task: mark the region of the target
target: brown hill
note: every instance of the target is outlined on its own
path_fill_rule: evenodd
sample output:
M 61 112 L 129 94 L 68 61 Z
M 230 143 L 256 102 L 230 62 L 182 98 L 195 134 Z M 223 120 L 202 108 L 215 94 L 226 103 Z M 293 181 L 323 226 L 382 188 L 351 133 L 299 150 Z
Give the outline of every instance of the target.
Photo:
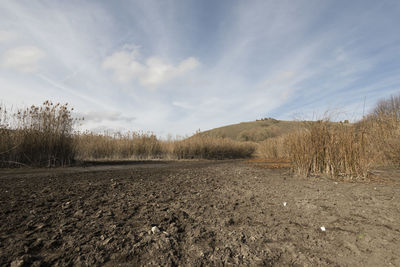
M 305 123 L 301 121 L 286 121 L 278 120 L 271 118 L 267 118 L 269 119 L 265 119 L 249 122 L 244 122 L 221 127 L 213 129 L 199 133 L 201 135 L 206 135 L 216 137 L 223 137 L 228 138 L 239 141 L 262 141 L 266 139 L 279 136 L 284 135 L 302 127 L 304 127 Z

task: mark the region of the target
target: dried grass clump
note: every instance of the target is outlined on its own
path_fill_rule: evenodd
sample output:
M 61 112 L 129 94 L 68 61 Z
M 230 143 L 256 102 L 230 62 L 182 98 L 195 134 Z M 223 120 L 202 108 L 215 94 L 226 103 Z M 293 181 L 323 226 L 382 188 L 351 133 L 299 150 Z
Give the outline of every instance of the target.
M 333 123 L 328 120 L 322 120 L 315 122 L 311 122 L 306 129 L 294 133 L 287 136 L 286 141 L 290 158 L 292 162 L 294 171 L 299 174 L 307 176 L 312 175 L 326 174 L 332 177 L 337 177 L 342 176 L 354 178 L 367 176 L 370 167 L 374 160 L 374 156 L 371 152 L 368 145 L 369 137 L 365 130 L 361 131 L 350 125 L 341 123 Z
M 77 158 L 82 160 L 105 159 L 154 159 L 163 157 L 166 152 L 161 141 L 152 133 L 141 133 L 131 132 L 124 134 L 119 133 L 111 135 L 112 134 L 98 134 L 88 132 L 81 134 L 76 136 L 75 141 L 77 145 Z
M 49 101 L 45 101 L 42 106 L 31 106 L 30 108 L 20 109 L 15 112 L 10 112 L 4 107 L 0 107 L 0 166 L 5 167 L 21 165 L 38 166 L 47 166 L 66 165 L 72 163 L 75 155 L 75 149 L 72 134 L 74 120 L 71 115 L 72 108 L 70 109 L 67 104 L 54 104 Z
M 248 158 L 252 156 L 256 148 L 254 144 L 249 142 L 241 142 L 230 140 L 232 139 L 197 135 L 192 136 L 194 137 L 179 141 L 176 141 L 173 145 L 172 153 L 176 158 L 181 159 L 196 159 L 200 158 L 205 159 L 225 159 Z

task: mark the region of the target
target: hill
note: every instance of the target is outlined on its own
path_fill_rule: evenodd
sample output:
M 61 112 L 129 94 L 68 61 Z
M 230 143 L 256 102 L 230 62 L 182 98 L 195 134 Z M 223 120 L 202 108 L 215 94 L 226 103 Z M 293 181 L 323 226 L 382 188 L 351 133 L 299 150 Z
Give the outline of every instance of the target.
M 304 127 L 304 122 L 298 121 L 286 121 L 278 120 L 271 118 L 264 119 L 250 122 L 244 122 L 221 127 L 213 129 L 199 133 L 201 135 L 206 135 L 216 137 L 224 137 L 239 141 L 262 141 L 266 139 L 283 135 L 288 133 L 300 127 Z

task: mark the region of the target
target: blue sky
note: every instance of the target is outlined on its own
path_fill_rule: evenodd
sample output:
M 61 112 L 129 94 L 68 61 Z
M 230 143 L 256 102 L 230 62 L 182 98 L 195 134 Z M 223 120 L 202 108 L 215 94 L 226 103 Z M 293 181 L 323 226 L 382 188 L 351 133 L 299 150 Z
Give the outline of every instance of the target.
M 339 112 L 343 118 L 356 119 L 361 116 L 365 105 L 368 111 L 378 99 L 400 92 L 400 1 L 338 1 L 301 1 L 240 1 L 236 0 L 218 1 L 155 1 L 1 1 L 0 6 L 0 100 L 4 105 L 25 106 L 40 103 L 48 99 L 58 102 L 68 102 L 86 119 L 83 128 L 95 130 L 107 129 L 152 131 L 161 136 L 170 134 L 187 135 L 199 129 L 204 130 L 220 126 L 267 117 L 282 119 L 308 119 L 320 116 L 327 110 Z

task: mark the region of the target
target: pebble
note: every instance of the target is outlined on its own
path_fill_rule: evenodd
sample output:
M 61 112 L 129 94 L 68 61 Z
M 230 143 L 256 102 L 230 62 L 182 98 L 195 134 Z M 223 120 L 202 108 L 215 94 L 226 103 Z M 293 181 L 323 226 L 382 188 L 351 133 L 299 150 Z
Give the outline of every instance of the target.
M 84 211 L 81 209 L 79 210 L 74 213 L 75 218 L 76 217 L 82 217 L 84 215 Z
M 151 228 L 151 232 L 154 234 L 160 233 L 160 229 L 156 226 L 154 226 Z
M 20 260 L 13 260 L 15 261 L 11 262 L 10 267 L 19 267 L 23 266 L 25 262 L 24 261 L 23 259 L 18 259 Z
M 110 238 L 105 239 L 102 244 L 105 245 L 106 245 L 114 240 L 113 237 L 108 237 Z

